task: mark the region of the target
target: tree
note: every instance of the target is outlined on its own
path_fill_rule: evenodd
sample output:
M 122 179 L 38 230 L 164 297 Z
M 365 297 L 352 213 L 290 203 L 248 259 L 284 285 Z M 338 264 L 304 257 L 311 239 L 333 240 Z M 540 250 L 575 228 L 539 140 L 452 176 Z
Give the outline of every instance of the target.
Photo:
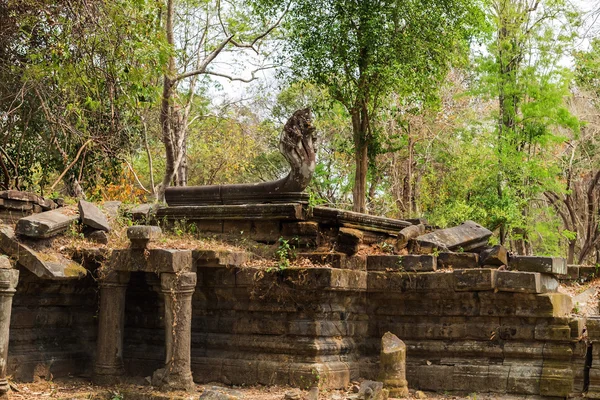
M 354 211 L 366 212 L 367 176 L 370 159 L 374 161 L 373 152 L 377 147 L 375 129 L 375 122 L 382 104 L 390 93 L 396 92 L 405 100 L 410 99 L 419 102 L 430 100 L 434 94 L 439 80 L 444 76 L 450 61 L 458 49 L 465 46 L 465 40 L 478 28 L 480 13 L 476 2 L 465 0 L 442 1 L 432 0 L 326 0 L 292 0 L 285 27 L 288 40 L 284 58 L 289 58 L 292 75 L 326 87 L 333 98 L 345 107 L 350 116 L 353 134 L 355 169 L 353 195 Z M 255 1 L 264 6 L 282 5 L 278 0 Z
M 3 22 L 0 40 L 0 146 L 0 174 L 3 187 L 44 191 L 48 185 L 51 193 L 63 179 L 68 194 L 82 196 L 88 191 L 119 174 L 122 158 L 139 144 L 139 111 L 143 104 L 152 104 L 156 96 L 155 79 L 158 75 L 161 55 L 158 18 L 149 1 L 119 1 L 60 2 L 29 0 L 0 2 L 0 18 Z
M 238 8 L 243 6 L 234 2 L 229 3 L 229 8 L 223 11 L 220 1 L 182 1 L 179 5 L 182 12 L 176 13 L 176 0 L 167 0 L 164 26 L 167 42 L 170 52 L 164 68 L 163 87 L 160 105 L 160 122 L 162 138 L 165 148 L 166 157 L 165 172 L 162 180 L 157 189 L 157 198 L 163 201 L 165 189 L 172 183 L 178 186 L 187 186 L 187 162 L 186 158 L 187 138 L 190 121 L 190 114 L 199 78 L 211 75 L 221 76 L 231 80 L 250 81 L 255 79 L 255 70 L 250 78 L 236 77 L 228 75 L 222 72 L 209 69 L 209 65 L 229 46 L 240 49 L 252 49 L 258 54 L 261 42 L 280 22 L 281 16 L 272 20 L 259 18 L 253 23 L 247 19 L 247 14 L 240 13 Z M 222 12 L 230 12 L 230 18 L 223 18 Z M 176 22 L 176 15 L 184 16 Z M 180 37 L 175 37 L 178 32 Z
M 578 135 L 571 135 L 561 155 L 562 168 L 559 176 L 562 186 L 559 190 L 547 191 L 546 196 L 562 220 L 564 229 L 563 233 L 568 243 L 567 262 L 581 264 L 587 261 L 600 261 L 598 250 L 600 243 L 599 215 L 600 189 L 600 159 L 598 155 L 600 148 L 600 120 L 598 112 L 600 108 L 600 39 L 596 38 L 591 41 L 590 50 L 575 52 L 575 77 L 576 89 L 570 104 L 572 112 L 584 122 Z
M 554 185 L 556 166 L 550 144 L 564 141 L 559 132 L 560 127 L 578 131 L 578 119 L 569 113 L 565 101 L 569 94 L 570 73 L 558 63 L 567 47 L 573 44 L 574 30 L 578 23 L 578 13 L 566 1 L 520 0 L 493 0 L 489 10 L 490 22 L 495 30 L 487 47 L 487 53 L 478 60 L 481 74 L 479 92 L 497 99 L 497 109 L 495 125 L 496 183 L 498 218 L 490 228 L 499 230 L 500 242 L 504 244 L 507 239 L 512 239 L 512 248 L 521 255 L 530 252 L 528 227 L 532 227 L 529 214 L 532 202 L 538 199 L 546 189 Z M 511 209 L 517 204 L 522 216 L 518 219 L 511 213 L 501 211 Z

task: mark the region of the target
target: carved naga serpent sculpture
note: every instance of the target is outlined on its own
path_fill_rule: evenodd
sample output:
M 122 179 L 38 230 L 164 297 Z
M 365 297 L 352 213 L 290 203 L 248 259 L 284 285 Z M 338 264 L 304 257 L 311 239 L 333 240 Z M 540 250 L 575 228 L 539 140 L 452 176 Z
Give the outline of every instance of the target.
M 274 181 L 251 184 L 239 184 L 181 187 L 172 187 L 167 189 L 165 193 L 166 200 L 169 206 L 186 206 L 224 204 L 241 204 L 248 203 L 296 201 L 306 199 L 306 194 L 301 193 L 309 183 L 315 170 L 315 129 L 312 124 L 312 116 L 309 108 L 295 111 L 286 123 L 280 137 L 279 149 L 291 166 L 291 170 L 285 178 Z

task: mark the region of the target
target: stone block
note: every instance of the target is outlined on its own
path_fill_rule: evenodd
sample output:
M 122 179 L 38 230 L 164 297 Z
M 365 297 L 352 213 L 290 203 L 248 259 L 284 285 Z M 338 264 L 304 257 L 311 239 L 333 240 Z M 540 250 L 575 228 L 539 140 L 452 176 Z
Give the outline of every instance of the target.
M 567 273 L 566 278 L 571 280 L 575 280 L 579 278 L 579 266 L 577 265 L 568 265 L 567 268 Z
M 551 257 L 525 256 L 518 256 L 513 256 L 510 261 L 510 267 L 519 271 L 532 272 L 538 272 L 542 273 L 563 275 L 567 274 L 567 266 L 565 258 Z
M 417 225 L 412 225 L 405 228 L 401 230 L 398 234 L 396 242 L 394 247 L 397 252 L 403 249 L 408 245 L 409 241 L 425 233 L 425 225 L 421 224 L 415 224 Z
M 309 221 L 303 221 L 299 222 L 286 222 L 282 223 L 282 235 L 291 237 L 296 236 L 305 236 L 316 237 L 318 234 L 319 227 L 317 222 Z
M 507 388 L 508 379 L 510 372 L 510 366 L 498 365 L 494 365 L 490 364 L 488 367 L 488 388 L 489 392 L 494 393 L 507 393 Z
M 437 260 L 435 256 L 431 255 L 407 255 L 403 256 L 391 255 L 371 255 L 367 257 L 367 270 L 372 271 L 407 271 L 422 272 L 435 271 L 437 268 Z
M 433 250 L 435 249 L 442 250 L 446 249 L 451 250 L 462 250 L 466 251 L 480 247 L 487 244 L 488 239 L 492 236 L 492 232 L 480 225 L 472 221 L 467 221 L 458 226 L 450 228 L 437 230 L 431 233 L 419 236 L 414 240 L 418 248 Z
M 308 253 L 297 253 L 297 258 L 304 258 L 309 260 L 316 265 L 326 265 L 336 269 L 347 269 L 365 271 L 366 269 L 366 256 L 361 255 L 347 256 L 346 254 L 337 252 L 336 253 L 326 252 L 312 252 Z
M 575 339 L 577 340 L 581 338 L 584 332 L 585 327 L 586 319 L 581 317 L 575 317 L 569 319 L 568 323 L 570 327 L 571 331 L 571 339 Z
M 497 266 L 508 265 L 508 253 L 505 247 L 501 245 L 497 245 L 485 250 L 480 253 L 480 265 L 492 265 Z
M 248 262 L 252 259 L 252 254 L 247 252 L 224 250 L 192 250 L 192 256 L 196 267 L 233 267 L 231 266 L 239 267 Z
M 79 218 L 78 214 L 70 210 L 64 209 L 59 209 L 35 214 L 19 219 L 15 229 L 16 234 L 36 238 L 50 238 L 67 230 L 72 224 L 77 222 Z
M 95 204 L 82 200 L 78 201 L 78 207 L 81 220 L 83 224 L 88 226 L 94 229 L 101 230 L 108 232 L 111 230 L 110 226 L 107 218 L 99 208 Z
M 586 325 L 588 337 L 591 341 L 595 342 L 600 341 L 600 316 L 591 316 L 587 317 Z M 600 380 L 599 383 L 600 385 Z
M 223 233 L 236 236 L 238 235 L 243 236 L 251 236 L 252 226 L 253 228 L 253 221 L 240 218 L 235 220 L 223 220 Z
M 341 227 L 338 234 L 336 244 L 336 250 L 344 253 L 348 255 L 353 255 L 357 253 L 359 249 L 360 244 L 362 244 L 364 235 L 360 230 L 348 228 Z
M 489 391 L 489 369 L 488 365 L 472 365 L 456 364 L 453 372 L 454 380 L 454 385 L 451 390 L 470 392 L 480 392 L 484 393 Z
M 564 363 L 552 361 L 544 361 L 541 377 L 539 394 L 543 396 L 568 397 L 573 391 L 573 383 L 574 379 L 573 371 L 570 365 Z
M 499 291 L 527 293 L 541 293 L 541 285 L 540 274 L 536 272 L 499 271 L 497 273 L 497 287 Z
M 454 270 L 453 274 L 454 278 L 454 288 L 458 291 L 475 291 L 494 290 L 496 283 L 496 275 L 497 271 L 493 269 L 464 269 L 460 270 Z
M 536 323 L 537 323 L 537 318 L 533 317 L 500 317 L 500 323 L 495 331 L 494 339 L 511 340 L 530 341 L 534 340 Z
M 499 291 L 529 293 L 541 293 L 556 292 L 559 284 L 558 281 L 555 277 L 548 274 L 542 274 L 535 272 L 503 271 L 498 271 L 496 286 Z
M 414 368 L 415 376 L 408 375 L 408 380 L 411 387 L 417 387 L 424 390 L 439 391 L 446 391 L 454 387 L 454 366 L 450 365 L 438 365 L 434 364 L 430 365 L 424 364 L 426 365 L 419 365 Z
M 137 226 L 132 226 L 127 228 L 127 236 L 131 243 L 131 247 L 135 249 L 142 249 L 146 248 L 149 242 L 154 241 L 158 239 L 162 236 L 162 231 L 160 227 L 156 226 L 147 226 L 139 225 Z
M 249 234 L 252 239 L 258 242 L 267 243 L 277 243 L 281 237 L 281 229 L 279 221 L 275 220 L 269 220 L 265 221 L 253 221 L 251 225 Z
M 285 362 L 263 361 L 259 361 L 257 366 L 258 372 L 257 372 L 259 384 L 272 386 L 273 385 L 288 385 L 289 383 L 290 368 L 289 363 Z
M 160 249 L 150 249 L 147 258 L 143 255 L 132 256 L 132 262 L 128 263 L 124 263 L 124 266 L 132 269 L 124 269 L 131 271 L 140 271 L 160 273 L 167 272 L 192 271 L 192 252 L 188 250 Z
M 309 290 L 315 290 L 320 289 L 340 291 L 365 291 L 367 288 L 367 273 L 362 271 L 356 271 L 344 269 L 318 268 L 287 268 L 281 273 L 285 281 L 291 283 L 293 286 Z
M 537 324 L 535 328 L 535 340 L 546 341 L 570 341 L 571 337 L 571 330 L 569 325 L 553 325 L 546 322 L 542 322 Z
M 535 395 L 540 393 L 540 386 L 542 371 L 542 365 L 529 365 L 520 363 L 511 364 L 509 375 L 507 382 L 507 392 L 516 394 Z
M 439 269 L 450 268 L 455 269 L 459 269 L 478 268 L 479 255 L 477 253 L 473 253 L 465 252 L 461 253 L 445 252 L 440 252 L 437 257 L 437 265 Z
M 573 306 L 570 296 L 560 293 L 548 293 L 539 295 L 523 293 L 493 292 L 484 291 L 478 293 L 479 302 L 480 310 L 479 308 L 480 315 L 497 316 L 545 317 L 562 317 L 570 314 Z
M 229 385 L 250 385 L 258 383 L 258 369 L 259 361 L 238 359 L 224 359 L 223 362 L 221 377 L 219 381 Z

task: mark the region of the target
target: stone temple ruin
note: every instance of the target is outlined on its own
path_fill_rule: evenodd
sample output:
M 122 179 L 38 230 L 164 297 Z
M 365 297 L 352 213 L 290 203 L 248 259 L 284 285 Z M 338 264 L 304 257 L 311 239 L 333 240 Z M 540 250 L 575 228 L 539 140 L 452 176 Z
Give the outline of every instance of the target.
M 24 192 L 0 191 L 0 255 L 0 283 L 0 393 L 8 392 L 7 375 L 19 380 L 77 375 L 90 376 L 97 383 L 117 382 L 125 376 L 152 376 L 152 385 L 164 389 L 188 389 L 195 383 L 218 382 L 230 385 L 285 384 L 297 387 L 341 388 L 358 378 L 372 379 L 363 392 L 386 388 L 392 397 L 402 397 L 408 387 L 420 390 L 523 394 L 561 397 L 585 395 L 590 398 L 600 398 L 600 317 L 575 315 L 573 298 L 558 291 L 560 281 L 586 278 L 586 267 L 567 266 L 563 258 L 509 256 L 501 246 L 487 246 L 492 232 L 471 221 L 449 229 L 436 229 L 419 220 L 403 221 L 323 207 L 310 207 L 303 191 L 314 168 L 313 132 L 307 110 L 295 113 L 284 129 L 281 148 L 293 169 L 283 180 L 262 184 L 168 189 L 166 206 L 144 205 L 129 211 L 138 224 L 127 229 L 128 243 L 108 249 L 105 232 L 110 229 L 106 214 L 113 218 L 120 212 L 118 203 L 105 203 L 103 213 L 92 204 L 81 201 L 78 211 Z M 294 248 L 298 262 L 284 268 L 263 268 L 252 251 L 200 247 L 191 249 L 160 247 L 161 233 L 183 223 L 203 234 L 272 246 L 284 241 Z M 68 229 L 79 220 L 85 227 L 84 234 L 100 243 L 96 246 L 70 251 Z

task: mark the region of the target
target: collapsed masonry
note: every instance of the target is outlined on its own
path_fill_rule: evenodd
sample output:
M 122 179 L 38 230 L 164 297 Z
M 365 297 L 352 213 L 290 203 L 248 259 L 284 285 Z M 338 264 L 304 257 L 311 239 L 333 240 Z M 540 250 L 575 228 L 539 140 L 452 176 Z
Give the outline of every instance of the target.
M 81 373 L 92 375 L 97 382 L 114 382 L 126 375 L 151 376 L 155 387 L 185 389 L 196 383 L 217 381 L 229 384 L 288 384 L 299 387 L 342 387 L 358 377 L 378 379 L 382 335 L 389 331 L 406 342 L 406 377 L 409 387 L 425 390 L 483 392 L 566 396 L 586 392 L 589 398 L 600 397 L 600 351 L 594 343 L 600 339 L 600 317 L 586 318 L 572 314 L 574 304 L 568 295 L 557 292 L 558 279 L 567 279 L 576 269 L 568 269 L 563 259 L 540 257 L 512 257 L 506 267 L 500 264 L 505 256 L 499 248 L 480 252 L 491 232 L 471 222 L 446 230 L 433 230 L 416 221 L 401 221 L 321 207 L 310 208 L 303 202 L 294 203 L 166 207 L 131 210 L 146 223 L 159 223 L 165 228 L 182 221 L 207 234 L 277 245 L 281 237 L 296 246 L 297 257 L 311 260 L 314 266 L 270 270 L 252 264 L 253 254 L 204 248 L 181 250 L 148 246 L 161 235 L 156 227 L 131 227 L 128 232 L 130 247 L 109 250 L 103 245 L 73 254 L 73 259 L 47 261 L 40 247 L 29 253 L 14 245 L 31 248 L 47 239 L 1 234 L 0 251 L 11 256 L 11 261 L 3 257 L 0 281 L 0 307 L 4 316 L 12 310 L 8 351 L 8 373 L 21 380 Z M 0 319 L 0 350 L 7 352 L 5 344 L 8 319 Z M 391 251 L 387 254 L 369 252 L 374 245 Z M 407 230 L 418 230 L 418 235 L 406 240 Z M 6 373 L 0 369 L 0 392 L 2 383 Z M 2 226 L 2 233 L 13 226 Z M 411 251 L 430 254 L 407 254 Z

